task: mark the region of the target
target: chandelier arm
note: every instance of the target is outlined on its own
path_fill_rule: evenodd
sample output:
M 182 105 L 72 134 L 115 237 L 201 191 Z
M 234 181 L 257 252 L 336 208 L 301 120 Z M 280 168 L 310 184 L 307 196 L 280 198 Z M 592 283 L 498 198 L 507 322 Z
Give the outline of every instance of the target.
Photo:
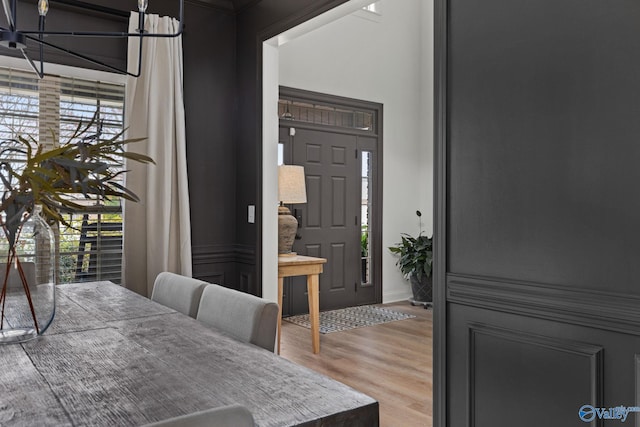
M 36 30 L 20 30 L 20 33 L 27 35 L 37 35 L 41 34 L 45 36 L 51 35 L 54 36 L 77 36 L 96 37 L 119 38 L 140 37 L 138 38 L 149 37 L 153 37 L 174 38 L 183 34 L 183 26 L 181 21 L 177 32 L 169 34 L 165 33 L 140 33 L 136 32 L 132 33 L 124 32 L 107 32 L 73 31 L 69 32 L 61 31 L 45 31 L 41 32 Z M 35 38 L 29 37 L 29 38 L 33 39 Z
M 173 38 L 182 35 L 184 30 L 184 0 L 180 0 L 179 11 L 178 28 L 176 32 L 168 34 L 164 33 L 142 33 L 136 32 L 132 33 L 126 32 L 109 32 L 75 31 L 49 31 L 27 30 L 20 30 L 21 33 L 26 35 L 33 34 L 37 34 L 57 36 L 76 36 L 99 37 L 110 37 L 114 38 L 119 37 L 123 38 L 134 37 L 156 37 Z M 3 0 L 1 1 L 5 2 L 8 0 Z
M 0 27 L 0 34 L 2 38 L 2 45 L 10 48 L 18 48 L 33 70 L 40 78 L 44 78 L 44 46 L 60 51 L 120 74 L 136 77 L 141 76 L 142 58 L 142 45 L 145 37 L 174 38 L 183 34 L 184 0 L 179 0 L 179 17 L 177 31 L 171 34 L 161 33 L 146 33 L 143 27 L 146 1 L 139 3 L 139 28 L 137 32 L 106 32 L 84 31 L 44 31 L 44 23 L 49 3 L 38 4 L 38 10 L 40 17 L 38 30 L 17 30 L 17 6 L 17 0 L 2 0 L 2 5 L 10 26 L 9 30 Z M 120 68 L 44 40 L 44 36 L 79 36 L 105 38 L 124 38 L 135 37 L 139 38 L 138 65 L 136 74 Z M 65 3 L 81 8 L 126 16 L 126 12 L 116 10 L 107 7 L 100 11 L 94 7 L 103 8 L 80 0 L 59 0 L 60 3 Z M 30 40 L 39 44 L 39 54 L 40 70 L 26 52 L 26 40 Z
M 129 73 L 127 70 L 127 75 L 137 78 L 141 75 L 142 63 L 142 55 L 143 51 L 142 46 L 143 42 L 143 38 L 141 38 L 139 42 L 138 59 L 138 64 L 137 73 L 135 74 Z
M 2 0 L 3 8 L 8 22 L 10 27 L 10 30 L 13 31 L 15 30 L 16 24 L 15 0 L 12 0 L 12 5 L 9 5 L 9 0 Z
M 138 68 L 137 74 L 131 73 L 124 69 L 119 68 L 101 61 L 63 47 L 61 47 L 51 43 L 32 36 L 26 35 L 26 38 L 40 44 L 66 53 L 81 59 L 106 68 L 112 71 L 134 77 L 139 77 L 141 70 L 141 63 L 140 59 L 142 56 L 142 37 L 140 40 Z M 42 78 L 39 73 L 34 67 L 34 71 Z M 25 56 L 31 64 L 33 62 L 26 56 Z M 41 62 L 41 68 L 42 66 L 42 60 Z
M 36 72 L 41 79 L 44 77 L 44 45 L 41 43 L 39 43 L 39 51 L 40 67 L 40 71 L 39 73 L 36 69 Z M 39 18 L 39 29 L 40 31 L 44 31 L 46 18 L 45 15 L 40 15 Z M 43 35 L 41 34 L 40 33 L 39 38 L 40 42 L 44 41 L 43 40 Z
M 32 69 L 38 76 L 41 80 L 44 76 L 43 67 L 42 57 L 41 53 L 40 62 L 40 70 L 38 70 L 37 66 L 33 60 L 28 56 L 24 48 L 19 50 L 21 51 L 23 56 L 26 60 Z

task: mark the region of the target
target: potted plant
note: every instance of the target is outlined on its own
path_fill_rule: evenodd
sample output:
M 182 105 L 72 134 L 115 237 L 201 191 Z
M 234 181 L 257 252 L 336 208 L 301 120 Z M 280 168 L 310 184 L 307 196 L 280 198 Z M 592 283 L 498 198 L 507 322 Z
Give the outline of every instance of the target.
M 0 142 L 0 260 L 0 343 L 25 341 L 43 333 L 51 323 L 55 312 L 56 254 L 55 234 L 50 226 L 59 223 L 67 225 L 61 213 L 64 208 L 83 209 L 78 199 L 108 200 L 112 197 L 138 201 L 138 197 L 120 183 L 119 177 L 123 172 L 124 158 L 144 163 L 153 163 L 152 159 L 144 155 L 125 150 L 125 145 L 141 139 L 123 140 L 120 134 L 106 138 L 101 135 L 102 125 L 96 114 L 88 125 L 79 124 L 75 132 L 66 144 L 46 150 L 35 138 L 28 136 Z M 89 132 L 94 126 L 98 129 L 96 133 Z
M 396 263 L 403 275 L 410 280 L 412 288 L 413 296 L 411 303 L 415 305 L 419 304 L 432 305 L 432 275 L 433 253 L 433 239 L 422 234 L 422 229 L 416 238 L 404 233 L 401 236 L 402 241 L 394 246 L 389 247 L 390 252 L 400 256 Z M 421 218 L 421 211 L 416 211 L 417 216 Z

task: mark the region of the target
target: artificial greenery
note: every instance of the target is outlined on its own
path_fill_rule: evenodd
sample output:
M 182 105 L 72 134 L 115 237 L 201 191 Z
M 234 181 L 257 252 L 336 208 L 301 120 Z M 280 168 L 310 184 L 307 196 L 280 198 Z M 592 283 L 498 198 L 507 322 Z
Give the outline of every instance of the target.
M 74 201 L 82 198 L 102 201 L 120 197 L 132 201 L 139 201 L 138 197 L 119 182 L 119 175 L 123 174 L 124 158 L 144 163 L 153 163 L 152 159 L 145 155 L 124 150 L 124 145 L 144 139 L 121 139 L 122 133 L 102 139 L 100 123 L 96 133 L 91 134 L 90 130 L 96 125 L 96 116 L 87 124 L 79 123 L 74 133 L 66 143 L 58 147 L 45 150 L 33 136 L 19 136 L 15 139 L 0 142 L 0 178 L 3 186 L 0 201 L 0 212 L 4 213 L 3 226 L 11 248 L 15 244 L 16 236 L 21 225 L 36 204 L 42 205 L 43 213 L 48 220 L 66 224 L 60 212 L 67 209 L 78 210 L 84 207 Z
M 368 255 L 368 226 L 366 225 L 362 225 L 361 230 L 361 256 L 363 257 L 367 257 Z
M 422 280 L 422 277 L 430 278 L 432 274 L 433 254 L 433 238 L 422 235 L 422 229 L 417 237 L 404 233 L 401 236 L 402 241 L 394 246 L 389 247 L 389 251 L 400 256 L 396 264 L 407 279 L 415 275 L 418 280 Z M 416 210 L 417 217 L 421 217 L 421 212 Z

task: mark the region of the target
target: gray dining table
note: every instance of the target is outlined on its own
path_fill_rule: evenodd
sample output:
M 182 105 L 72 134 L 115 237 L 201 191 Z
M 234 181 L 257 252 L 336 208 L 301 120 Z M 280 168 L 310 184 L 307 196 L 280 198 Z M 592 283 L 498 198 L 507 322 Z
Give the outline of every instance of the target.
M 56 316 L 52 326 L 37 339 L 21 344 L 0 345 L 0 426 L 137 426 L 203 410 L 233 404 L 242 404 L 250 410 L 258 426 L 378 426 L 379 406 L 374 399 L 345 385 L 258 347 L 240 342 L 213 328 L 110 282 L 89 282 L 57 286 Z

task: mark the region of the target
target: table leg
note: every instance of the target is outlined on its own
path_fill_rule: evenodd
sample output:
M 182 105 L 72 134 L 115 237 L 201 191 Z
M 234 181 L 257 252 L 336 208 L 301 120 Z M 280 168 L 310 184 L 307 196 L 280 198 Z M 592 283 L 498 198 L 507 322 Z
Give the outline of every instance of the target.
M 281 332 L 282 312 L 283 288 L 283 284 L 284 278 L 279 276 L 278 281 L 278 306 L 279 308 L 277 324 L 277 354 L 280 355 Z
M 319 324 L 319 274 L 307 275 L 308 300 L 310 317 L 312 340 L 313 353 L 315 354 L 319 353 L 320 349 Z

